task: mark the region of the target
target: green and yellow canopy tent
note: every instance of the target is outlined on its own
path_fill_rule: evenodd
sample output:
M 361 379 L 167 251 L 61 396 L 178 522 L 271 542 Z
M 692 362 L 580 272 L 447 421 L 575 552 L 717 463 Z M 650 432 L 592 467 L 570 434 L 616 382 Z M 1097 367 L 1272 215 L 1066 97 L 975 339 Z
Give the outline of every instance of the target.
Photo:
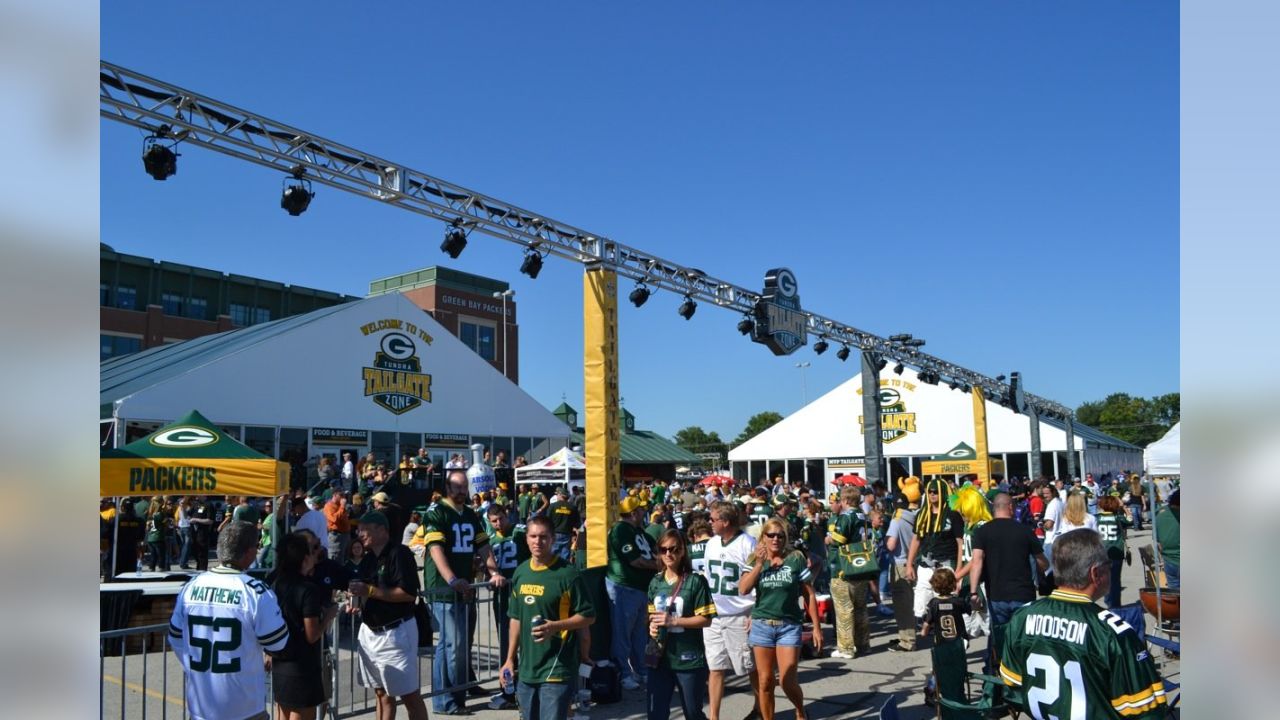
M 285 493 L 289 486 L 290 467 L 288 463 L 277 461 L 248 447 L 224 433 L 198 412 L 194 410 L 183 417 L 143 438 L 118 448 L 104 450 L 100 457 L 100 497 L 171 495 L 244 495 L 256 497 L 270 497 Z
M 941 455 L 934 456 L 922 463 L 921 471 L 922 475 L 959 475 L 978 474 L 982 465 L 977 452 L 965 443 L 961 442 L 951 450 Z M 1004 466 L 1002 460 L 988 458 L 990 474 L 1004 473 Z

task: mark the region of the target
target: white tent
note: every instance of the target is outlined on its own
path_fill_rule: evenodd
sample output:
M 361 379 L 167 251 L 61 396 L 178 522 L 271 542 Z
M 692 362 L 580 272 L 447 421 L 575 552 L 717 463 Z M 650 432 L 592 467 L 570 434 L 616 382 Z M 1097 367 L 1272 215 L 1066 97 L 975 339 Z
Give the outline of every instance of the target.
M 516 469 L 516 485 L 524 485 L 538 483 L 567 483 L 570 489 L 576 486 L 585 488 L 585 457 L 566 447 L 540 461 Z
M 1150 444 L 1144 451 L 1144 468 L 1149 476 L 1180 476 L 1180 422 L 1174 424 L 1172 428 L 1160 439 Z
M 216 424 L 314 429 L 349 428 L 373 433 L 450 434 L 465 446 L 468 437 L 522 437 L 542 441 L 569 438 L 566 425 L 405 296 L 395 292 L 228 332 L 159 347 L 104 362 L 100 370 L 100 403 L 104 413 L 120 420 L 167 421 L 197 407 Z
M 790 460 L 825 461 L 825 477 L 857 471 L 865 452 L 861 427 L 862 405 L 860 373 L 747 442 L 729 451 L 730 462 L 773 462 L 775 467 L 787 467 L 777 462 Z M 927 458 L 945 453 L 961 442 L 976 447 L 970 394 L 946 386 L 921 383 L 909 367 L 900 375 L 888 372 L 881 374 L 879 403 L 882 416 L 883 454 L 889 458 Z M 1079 474 L 1135 469 L 1141 461 L 1139 448 L 1077 423 L 1073 449 L 1084 454 Z M 1030 418 L 987 398 L 986 405 L 989 454 L 997 458 L 1028 454 L 1030 450 Z M 1066 432 L 1062 422 L 1041 417 L 1040 440 L 1042 453 L 1066 453 Z M 1056 474 L 1052 463 L 1043 469 L 1048 474 Z M 1066 474 L 1065 454 L 1058 474 Z

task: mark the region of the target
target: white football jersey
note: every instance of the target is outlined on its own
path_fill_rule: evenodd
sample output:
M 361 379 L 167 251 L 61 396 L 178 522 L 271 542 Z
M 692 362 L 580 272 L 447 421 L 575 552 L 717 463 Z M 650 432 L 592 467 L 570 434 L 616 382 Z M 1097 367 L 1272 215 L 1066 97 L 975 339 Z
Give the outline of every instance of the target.
M 253 716 L 268 707 L 263 651 L 280 651 L 287 643 L 289 634 L 275 595 L 265 584 L 234 568 L 219 567 L 196 576 L 181 589 L 170 623 L 169 640 L 185 670 L 187 713 L 196 720 L 229 719 L 236 720 Z
M 723 616 L 743 614 L 752 610 L 755 602 L 754 590 L 744 595 L 738 594 L 738 580 L 751 569 L 749 558 L 756 546 L 756 539 L 746 532 L 740 532 L 726 547 L 718 535 L 708 539 L 704 553 L 705 575 L 709 585 L 718 615 Z

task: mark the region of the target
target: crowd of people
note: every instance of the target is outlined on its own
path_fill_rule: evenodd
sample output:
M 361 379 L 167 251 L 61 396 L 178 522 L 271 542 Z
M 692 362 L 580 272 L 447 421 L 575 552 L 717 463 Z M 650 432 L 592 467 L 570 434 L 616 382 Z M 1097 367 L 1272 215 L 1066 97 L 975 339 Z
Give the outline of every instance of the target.
M 150 501 L 138 517 L 146 534 L 172 521 L 180 540 L 168 545 L 165 532 L 142 539 L 157 564 L 201 559 L 196 527 L 216 539 L 220 566 L 198 576 L 185 587 L 171 634 L 191 674 L 224 660 L 209 652 L 209 633 L 188 620 L 225 595 L 210 589 L 240 582 L 260 599 L 243 619 L 269 657 L 278 708 L 290 719 L 312 718 L 328 696 L 321 679 L 322 638 L 345 598 L 345 611 L 359 614 L 358 650 L 361 681 L 378 695 L 378 718 L 391 717 L 398 702 L 414 717 L 427 717 L 417 672 L 420 634 L 434 634 L 432 714 L 466 714 L 477 620 L 477 582 L 490 588 L 503 680 L 489 707 L 519 710 L 523 719 L 585 717 L 595 656 L 617 663 L 622 690 L 645 693 L 650 720 L 671 716 L 676 701 L 687 720 L 719 720 L 728 676 L 747 676 L 755 698 L 747 720 L 772 720 L 779 686 L 801 720 L 808 715 L 797 672 L 801 657 L 824 654 L 824 622 L 835 625 L 831 657 L 852 662 L 874 651 L 870 610 L 893 618 L 889 651 L 912 652 L 927 644 L 935 664 L 964 662 L 964 640 L 991 635 L 985 669 L 1016 689 L 1034 668 L 1022 651 L 1040 647 L 1023 618 L 1032 612 L 1081 621 L 1083 602 L 1118 635 L 1117 621 L 1097 613 L 1096 599 L 1116 608 L 1121 601 L 1120 566 L 1131 557 L 1126 538 L 1131 529 L 1153 525 L 1171 588 L 1178 583 L 1178 492 L 1165 490 L 1149 520 L 1144 480 L 1124 475 L 1072 482 L 1002 480 L 988 491 L 939 479 L 900 478 L 893 493 L 883 486 L 845 486 L 826 498 L 807 486 L 774 479 L 732 488 L 673 482 L 641 482 L 627 489 L 619 502 L 619 521 L 608 530 L 607 565 L 600 593 L 589 588 L 585 568 L 585 497 L 579 487 L 500 484 L 496 491 L 472 496 L 463 467 L 446 468 L 446 486 L 424 510 L 410 513 L 394 503 L 389 482 L 345 485 L 344 468 L 323 474 L 325 490 L 255 503 L 232 497 L 219 509 L 198 498 Z M 1149 661 L 1127 663 L 1123 683 L 1114 674 L 1089 687 L 1090 698 L 1127 699 L 1130 717 L 1162 704 Z M 592 648 L 589 629 L 598 618 L 608 621 L 609 648 Z M 256 565 L 275 569 L 267 585 L 241 574 Z M 1111 648 L 1119 652 L 1137 641 L 1124 636 Z M 427 600 L 424 614 L 414 611 L 420 594 Z M 275 642 L 278 626 L 288 633 L 283 645 Z M 1054 662 L 1073 662 L 1057 647 Z M 188 693 L 208 690 L 207 684 L 192 683 Z M 1044 703 L 1063 717 L 1070 708 Z

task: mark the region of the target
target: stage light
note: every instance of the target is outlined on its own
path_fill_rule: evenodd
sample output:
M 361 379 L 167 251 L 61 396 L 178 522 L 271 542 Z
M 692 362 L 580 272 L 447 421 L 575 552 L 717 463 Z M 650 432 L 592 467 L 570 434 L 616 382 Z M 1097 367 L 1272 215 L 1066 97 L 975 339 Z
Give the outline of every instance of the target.
M 465 232 L 457 221 L 448 227 L 445 234 L 445 238 L 440 247 L 441 250 L 447 254 L 453 259 L 457 259 L 467 245 L 467 237 Z
M 880 357 L 876 364 L 878 371 L 883 371 L 887 365 L 887 359 Z
M 629 294 L 629 299 L 633 304 L 637 308 L 641 307 L 648 299 L 651 293 L 649 289 L 643 283 L 639 283 Z
M 893 369 L 893 373 L 900 375 L 904 372 L 904 364 L 900 362 L 895 365 Z
M 311 189 L 311 182 L 304 178 L 304 169 L 300 166 L 295 166 L 292 171 L 292 176 L 283 180 L 283 188 L 280 205 L 291 216 L 297 217 L 306 211 L 315 194 Z
M 696 302 L 687 294 L 678 309 L 678 314 L 686 320 L 689 320 L 695 314 L 697 306 Z
M 911 339 L 902 343 L 909 347 L 918 348 L 924 346 L 927 342 L 923 339 Z
M 145 171 L 157 181 L 162 181 L 176 173 L 176 159 L 178 155 L 170 146 L 165 144 L 161 137 L 153 135 L 144 139 L 144 149 L 142 157 Z
M 888 337 L 889 342 L 900 343 L 904 343 L 912 339 L 912 334 L 898 334 L 892 335 Z
M 958 382 L 953 379 L 949 383 L 949 388 L 952 390 L 956 390 L 960 387 L 959 386 Z
M 745 316 L 738 322 L 737 327 L 738 331 L 743 335 L 749 335 L 754 329 L 755 325 L 753 320 L 749 316 Z
M 850 354 L 850 350 L 848 346 L 844 345 L 838 350 L 836 354 L 837 358 L 843 362 L 847 360 Z
M 532 279 L 536 279 L 542 268 L 543 263 L 543 259 L 540 253 L 534 248 L 531 247 L 527 249 L 520 267 L 520 272 L 528 276 Z
M 820 355 L 824 353 L 828 348 L 828 344 L 825 338 L 821 338 L 814 344 L 813 349 L 816 355 Z
M 999 382 L 1004 382 L 1006 378 L 1006 376 L 1002 374 L 996 376 L 996 381 Z

